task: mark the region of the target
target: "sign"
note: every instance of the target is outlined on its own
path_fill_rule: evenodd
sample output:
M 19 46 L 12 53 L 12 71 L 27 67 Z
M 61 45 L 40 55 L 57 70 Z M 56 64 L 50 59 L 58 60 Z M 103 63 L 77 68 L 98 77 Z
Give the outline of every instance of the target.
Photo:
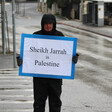
M 98 10 L 98 18 L 100 19 L 104 19 L 104 6 L 103 5 L 99 5 L 98 8 L 99 12 Z
M 39 35 L 31 34 L 22 34 L 21 41 L 20 57 L 22 58 L 23 62 L 22 66 L 20 66 L 19 71 L 19 75 L 25 76 L 40 77 L 51 78 L 68 79 L 74 79 L 75 65 L 73 61 L 72 60 L 73 56 L 76 54 L 77 38 L 70 37 L 54 36 Z

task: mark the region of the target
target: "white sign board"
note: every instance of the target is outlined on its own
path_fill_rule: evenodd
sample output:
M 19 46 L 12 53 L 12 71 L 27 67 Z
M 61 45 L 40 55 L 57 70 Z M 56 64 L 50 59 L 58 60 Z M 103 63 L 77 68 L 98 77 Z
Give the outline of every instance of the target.
M 76 52 L 77 38 L 69 37 L 51 36 L 26 34 L 22 34 L 21 45 L 21 50 L 20 57 L 22 58 L 23 62 L 22 66 L 20 66 L 19 73 L 19 75 L 29 76 L 38 77 L 58 78 L 74 79 L 75 66 L 74 62 L 72 60 L 74 54 L 75 56 Z

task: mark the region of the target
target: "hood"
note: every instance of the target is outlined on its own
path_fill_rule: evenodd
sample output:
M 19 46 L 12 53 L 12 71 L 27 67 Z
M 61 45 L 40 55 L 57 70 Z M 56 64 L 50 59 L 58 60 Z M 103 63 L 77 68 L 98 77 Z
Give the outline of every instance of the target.
M 56 19 L 54 15 L 50 14 L 44 14 L 41 21 L 41 30 L 45 32 L 44 28 L 44 24 L 53 23 L 53 30 L 50 32 L 54 32 L 56 29 Z

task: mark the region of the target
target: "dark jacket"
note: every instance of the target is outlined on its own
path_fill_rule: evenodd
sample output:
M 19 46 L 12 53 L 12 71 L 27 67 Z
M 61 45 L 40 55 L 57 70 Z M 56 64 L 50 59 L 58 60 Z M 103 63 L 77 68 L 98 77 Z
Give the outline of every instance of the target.
M 49 108 L 50 112 L 59 112 L 61 111 L 61 107 L 62 103 L 60 97 L 62 91 L 61 87 L 62 83 L 62 79 L 45 78 L 34 77 L 33 79 L 34 95 L 34 112 L 45 112 L 45 103 L 48 96 L 49 100 Z M 42 19 L 41 24 L 41 30 L 39 31 L 34 32 L 33 34 L 45 35 L 60 36 L 65 36 L 61 32 L 56 30 L 56 21 L 55 16 L 48 14 L 47 15 L 45 14 Z M 44 29 L 44 24 L 49 24 L 47 23 L 52 23 L 53 25 L 53 27 L 52 31 L 48 32 L 47 33 Z
M 41 30 L 39 31 L 34 32 L 33 34 L 47 35 L 60 36 L 64 36 L 62 32 L 56 30 L 56 20 L 55 16 L 54 16 L 50 14 L 44 14 L 41 21 Z M 48 32 L 44 30 L 44 24 L 49 24 L 47 23 L 52 23 L 53 24 L 53 28 L 52 31 Z
M 52 33 L 46 33 L 41 30 L 39 31 L 37 31 L 32 34 L 46 35 L 47 35 L 60 36 L 64 36 L 62 32 L 56 30 Z
M 37 31 L 32 34 L 37 34 L 38 35 L 64 36 L 63 33 L 57 30 L 56 30 L 56 19 L 55 16 L 51 15 L 51 14 L 44 14 L 43 18 L 42 18 L 42 20 L 41 20 L 41 30 Z M 52 23 L 53 24 L 53 30 L 49 32 L 47 32 L 44 30 L 44 24 Z M 54 79 L 49 79 L 49 78 L 35 78 L 35 79 L 43 79 L 45 83 L 45 79 L 47 82 L 48 80 L 53 80 L 54 81 Z M 60 84 L 59 85 L 62 84 L 62 80 L 61 79 L 55 79 L 55 81 L 57 82 L 56 80 L 58 80 L 58 83 L 57 84 L 60 82 Z M 48 79 L 47 81 L 46 79 Z

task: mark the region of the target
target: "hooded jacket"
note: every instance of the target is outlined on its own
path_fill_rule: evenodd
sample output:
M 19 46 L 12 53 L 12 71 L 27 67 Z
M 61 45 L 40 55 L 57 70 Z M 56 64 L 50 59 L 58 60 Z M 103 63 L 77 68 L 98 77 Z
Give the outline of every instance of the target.
M 54 15 L 50 14 L 44 14 L 41 21 L 41 30 L 39 31 L 34 32 L 33 34 L 47 35 L 60 36 L 64 36 L 62 32 L 56 30 L 56 19 Z M 49 24 L 47 23 L 52 23 L 53 24 L 53 28 L 52 31 L 45 31 L 44 28 L 44 24 Z
M 41 21 L 41 30 L 35 32 L 33 34 L 39 34 L 40 35 L 64 36 L 62 32 L 56 30 L 56 19 L 55 16 L 52 15 L 51 14 L 44 14 Z M 53 30 L 49 32 L 47 32 L 44 30 L 44 24 L 47 24 L 47 23 L 53 23 Z M 52 82 L 52 80 L 53 80 L 54 83 L 54 79 L 51 79 L 51 78 L 49 79 L 49 78 L 39 78 L 39 77 L 34 77 L 34 80 L 38 79 L 38 80 L 43 80 L 43 82 L 46 82 L 47 81 L 49 82 L 49 81 Z M 58 84 L 58 85 L 62 85 L 62 79 L 55 79 L 56 82 L 55 83 L 56 83 L 56 85 Z M 35 81 L 34 82 L 35 82 Z

